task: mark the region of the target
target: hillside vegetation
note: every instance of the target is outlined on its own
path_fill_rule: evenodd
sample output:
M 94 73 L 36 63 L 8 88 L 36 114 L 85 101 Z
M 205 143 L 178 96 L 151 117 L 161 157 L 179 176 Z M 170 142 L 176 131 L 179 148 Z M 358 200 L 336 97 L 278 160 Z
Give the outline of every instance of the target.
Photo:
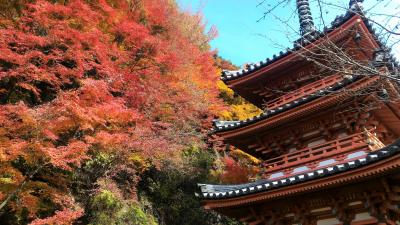
M 229 109 L 220 97 L 222 88 L 230 95 L 227 87 L 217 86 L 219 66 L 208 43 L 216 34 L 215 28 L 205 32 L 201 16 L 180 11 L 174 0 L 0 0 L 0 224 L 105 224 L 236 224 L 221 216 L 201 209 L 199 200 L 194 197 L 197 182 L 220 182 L 226 168 L 223 162 L 231 159 L 218 149 L 217 141 L 208 138 L 212 119 L 221 111 L 228 119 Z M 241 109 L 239 114 L 234 117 L 243 118 Z

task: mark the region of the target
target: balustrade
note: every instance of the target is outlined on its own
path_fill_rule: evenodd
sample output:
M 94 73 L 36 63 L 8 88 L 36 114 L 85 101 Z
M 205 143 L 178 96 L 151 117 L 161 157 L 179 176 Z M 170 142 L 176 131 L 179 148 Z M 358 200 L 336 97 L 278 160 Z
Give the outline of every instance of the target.
M 322 161 L 330 159 L 339 159 L 348 154 L 352 152 L 362 151 L 363 150 L 368 151 L 372 151 L 376 149 L 379 143 L 379 147 L 385 146 L 378 140 L 377 140 L 376 136 L 369 131 L 363 131 L 365 132 L 353 134 L 343 138 L 338 139 L 314 146 L 305 148 L 297 151 L 266 160 L 263 163 L 263 165 L 266 170 L 266 174 L 271 174 L 277 171 L 289 171 L 294 168 L 300 166 L 304 166 L 312 164 L 317 164 Z M 371 139 L 375 140 L 375 142 L 371 142 Z
M 266 103 L 266 108 L 268 109 L 272 109 L 277 108 L 290 102 L 300 98 L 311 94 L 317 91 L 328 87 L 332 85 L 341 80 L 342 80 L 342 77 L 338 75 L 334 75 L 317 81 L 310 84 L 304 86 L 294 91 L 274 99 Z

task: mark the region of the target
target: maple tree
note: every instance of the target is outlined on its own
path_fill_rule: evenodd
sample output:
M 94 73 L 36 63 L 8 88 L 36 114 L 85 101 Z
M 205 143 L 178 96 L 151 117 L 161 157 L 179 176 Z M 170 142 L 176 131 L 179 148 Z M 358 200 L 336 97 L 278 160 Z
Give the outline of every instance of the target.
M 30 1 L 17 0 L 1 2 L 0 16 L 0 220 L 7 224 L 70 224 L 77 219 L 89 223 L 97 218 L 95 213 L 88 212 L 94 201 L 102 201 L 107 198 L 95 197 L 109 192 L 129 208 L 127 201 L 138 201 L 137 186 L 144 172 L 151 168 L 162 169 L 165 159 L 180 164 L 182 151 L 193 146 L 205 148 L 207 144 L 204 140 L 213 115 L 221 108 L 222 103 L 218 98 L 216 67 L 207 42 L 215 35 L 215 29 L 205 35 L 201 16 L 179 11 L 175 2 L 170 0 L 132 0 L 128 1 L 98 0 L 36 0 Z

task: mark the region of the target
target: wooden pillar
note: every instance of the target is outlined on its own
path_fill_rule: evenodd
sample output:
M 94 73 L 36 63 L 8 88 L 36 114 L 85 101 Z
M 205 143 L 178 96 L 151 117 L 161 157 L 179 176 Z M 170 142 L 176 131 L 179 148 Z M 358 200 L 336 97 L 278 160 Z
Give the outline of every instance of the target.
M 250 225 L 261 225 L 265 224 L 265 220 L 264 216 L 260 215 L 253 207 L 250 207 L 251 214 L 254 219 L 255 217 L 255 220 L 253 220 L 250 222 L 247 223 Z
M 268 225 L 282 225 L 293 224 L 289 222 L 285 219 L 284 215 L 285 214 L 280 211 L 276 210 L 270 210 L 265 213 L 263 213 L 263 224 Z
M 386 212 L 376 215 L 376 219 L 378 220 L 378 225 L 396 225 L 396 223 L 388 218 L 387 212 Z
M 378 221 L 378 225 L 395 225 L 395 222 L 391 220 L 390 216 L 389 215 L 390 208 L 388 206 L 392 205 L 391 204 L 389 199 L 390 193 L 389 194 L 390 189 L 385 179 L 382 179 L 383 187 L 384 185 L 384 190 L 378 191 L 374 191 L 370 193 L 366 193 L 365 196 L 366 196 L 366 200 L 365 205 L 369 212 L 371 216 L 375 217 Z
M 342 199 L 337 199 L 339 200 L 334 200 L 333 203 L 332 211 L 333 215 L 335 215 L 338 220 L 344 224 L 342 225 L 351 225 L 352 222 L 355 218 L 355 212 L 349 208 L 349 202 L 346 201 Z

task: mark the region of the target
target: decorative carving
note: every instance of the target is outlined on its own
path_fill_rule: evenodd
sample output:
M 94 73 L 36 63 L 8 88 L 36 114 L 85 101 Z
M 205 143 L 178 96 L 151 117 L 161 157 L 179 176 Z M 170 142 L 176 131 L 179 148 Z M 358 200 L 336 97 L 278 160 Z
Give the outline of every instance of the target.
M 333 201 L 332 214 L 336 216 L 337 219 L 343 223 L 343 225 L 350 225 L 351 223 L 355 218 L 355 211 L 353 210 L 349 207 L 349 202 L 345 200 L 347 199 L 341 198 Z
M 300 225 L 317 225 L 317 221 L 318 221 L 316 217 L 312 215 L 310 208 L 303 204 L 304 205 L 295 205 L 293 211 L 294 213 L 294 217 L 293 222 L 297 223 Z
M 329 218 L 336 218 L 344 225 L 349 225 L 353 222 L 355 222 L 356 214 L 369 212 L 372 217 L 375 217 L 380 224 L 395 225 L 394 221 L 399 221 L 400 217 L 400 211 L 397 206 L 400 202 L 400 175 L 389 175 L 387 179 L 373 179 L 365 183 L 360 183 L 353 185 L 342 186 L 301 195 L 295 195 L 288 198 L 284 201 L 277 200 L 251 206 L 243 206 L 243 209 L 250 210 L 249 216 L 241 219 L 244 223 L 256 225 L 285 225 L 289 224 L 308 225 L 316 225 L 318 220 Z M 332 199 L 328 196 L 336 196 Z
M 400 199 L 398 193 L 394 193 L 385 179 L 382 179 L 383 186 L 385 187 L 384 190 L 379 190 L 381 191 L 374 190 L 369 193 L 365 193 L 365 206 L 368 210 L 371 216 L 375 217 L 378 221 L 378 224 L 396 224 L 393 222 L 399 220 L 400 216 L 400 211 L 397 205 Z

